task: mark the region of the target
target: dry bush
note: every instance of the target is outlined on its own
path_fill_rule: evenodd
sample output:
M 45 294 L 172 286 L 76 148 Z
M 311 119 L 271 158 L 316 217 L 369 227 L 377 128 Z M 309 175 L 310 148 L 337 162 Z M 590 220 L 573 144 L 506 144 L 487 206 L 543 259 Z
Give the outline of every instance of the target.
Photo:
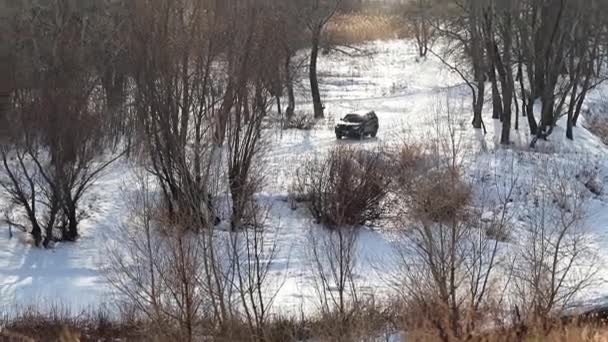
M 586 128 L 601 139 L 604 143 L 608 145 L 608 116 L 595 115 L 587 121 Z
M 595 166 L 594 168 L 584 169 L 574 177 L 579 181 L 593 194 L 598 196 L 603 194 L 604 190 L 604 185 L 600 178 L 598 174 L 599 167 Z
M 390 179 L 385 173 L 386 165 L 383 154 L 380 150 L 372 151 L 357 150 L 347 147 L 339 147 L 330 151 L 326 158 L 314 158 L 306 161 L 298 171 L 293 185 L 294 193 L 293 198 L 301 198 L 306 199 L 308 208 L 318 223 L 331 227 L 335 227 L 343 225 L 362 225 L 380 219 L 385 209 L 382 203 L 389 189 Z
M 212 318 L 217 311 L 217 305 L 209 294 L 209 290 L 203 290 L 205 281 L 211 284 L 209 271 L 205 266 L 210 263 L 215 265 L 215 258 L 209 255 L 203 244 L 211 235 L 207 235 L 208 229 L 200 229 L 201 234 L 194 234 L 189 227 L 202 223 L 188 217 L 175 218 L 170 216 L 165 208 L 158 204 L 161 200 L 151 187 L 152 182 L 146 173 L 138 178 L 139 188 L 130 200 L 130 214 L 125 223 L 115 230 L 114 239 L 107 242 L 104 274 L 116 293 L 117 304 L 120 309 L 150 323 L 150 334 L 171 340 L 191 341 L 201 334 L 205 327 L 200 322 Z
M 391 15 L 352 13 L 350 14 L 344 14 L 336 16 L 328 25 L 326 31 L 326 39 L 330 44 L 341 45 L 350 45 L 363 43 L 378 40 L 384 40 L 408 37 L 408 32 L 404 29 L 405 25 L 402 22 L 399 17 Z
M 312 114 L 302 113 L 297 113 L 292 117 L 285 121 L 283 125 L 283 129 L 311 130 L 315 128 L 317 121 L 314 119 Z
M 17 313 L 11 316 L 6 316 L 1 319 L 0 341 L 28 342 L 33 341 L 55 341 L 68 342 L 125 339 L 132 341 L 140 341 L 149 340 L 151 336 L 147 336 L 144 323 L 134 321 L 127 315 L 112 316 L 109 311 L 103 308 L 89 311 L 84 311 L 76 314 L 61 306 L 56 305 L 44 310 L 33 307 L 19 309 Z
M 603 342 L 608 341 L 608 329 L 602 326 L 592 326 L 565 325 L 557 327 L 549 333 L 544 333 L 538 329 L 534 329 L 523 331 L 517 328 L 507 329 L 499 329 L 473 336 L 470 336 L 465 340 L 473 342 L 501 342 L 542 341 L 584 342 Z M 444 341 L 428 332 L 431 330 L 417 329 L 416 330 L 408 331 L 407 336 L 408 341 L 433 342 Z
M 521 242 L 516 250 L 512 267 L 513 279 L 511 288 L 514 305 L 518 308 L 517 321 L 526 324 L 537 325 L 548 332 L 550 323 L 575 301 L 580 293 L 595 282 L 597 256 L 591 238 L 587 233 L 585 224 L 587 215 L 586 208 L 589 195 L 589 191 L 582 183 L 574 180 L 578 170 L 588 167 L 580 160 L 569 163 L 547 158 L 540 161 L 544 168 L 544 173 L 535 175 L 528 186 L 529 192 L 525 209 L 525 221 L 520 233 Z
M 400 203 L 398 208 L 402 217 L 407 216 L 409 220 L 418 221 L 426 225 L 430 223 L 448 223 L 465 219 L 472 197 L 471 184 L 462 178 L 463 170 L 463 163 L 467 150 L 464 145 L 462 132 L 459 128 L 460 122 L 449 96 L 447 96 L 445 102 L 438 101 L 433 110 L 435 116 L 433 130 L 427 133 L 428 138 L 424 144 L 415 142 L 411 143 L 406 139 L 399 147 L 395 154 L 394 173 L 395 185 L 393 191 Z
M 411 188 L 411 196 L 412 202 L 410 203 L 414 219 L 430 222 L 448 222 L 455 219 L 464 219 L 467 214 L 467 206 L 470 202 L 471 198 L 471 188 L 467 183 L 463 182 L 457 170 L 445 169 L 435 169 L 426 173 L 424 177 L 418 178 Z
M 401 201 L 401 208 L 411 218 L 418 221 L 444 223 L 456 218 L 462 218 L 466 213 L 466 209 L 472 199 L 471 186 L 462 180 L 461 171 L 457 168 L 442 164 L 440 160 L 442 156 L 437 155 L 431 147 L 414 144 L 403 144 L 396 154 L 394 171 L 396 171 L 394 176 L 396 186 L 394 190 Z
M 324 234 L 314 230 L 309 231 L 308 241 L 311 251 L 313 283 L 317 296 L 319 308 L 322 315 L 332 315 L 339 319 L 339 324 L 335 326 L 341 330 L 347 330 L 348 323 L 360 308 L 358 288 L 355 277 L 356 258 L 358 243 L 358 231 L 351 229 L 337 229 Z
M 412 177 L 412 171 L 418 170 L 425 165 L 425 152 L 423 146 L 419 144 L 406 144 L 401 145 L 397 153 L 397 157 L 396 161 L 399 172 L 398 176 L 401 182 L 407 180 L 400 178 L 407 177 Z
M 366 302 L 361 302 L 346 321 L 341 313 L 336 311 L 322 313 L 309 318 L 307 325 L 313 340 L 332 342 L 369 341 L 384 341 L 388 340 L 388 336 L 393 334 L 395 330 L 394 321 L 396 311 L 394 311 L 392 306 L 375 302 L 373 299 Z
M 500 243 L 495 236 L 509 236 L 510 201 L 517 183 L 517 177 L 507 178 L 504 183 L 499 182 L 498 172 L 493 173 L 495 182 L 483 182 L 486 169 L 477 177 L 465 178 L 464 155 L 466 151 L 462 142 L 462 133 L 458 128 L 457 122 L 448 114 L 447 120 L 437 120 L 426 145 L 406 144 L 396 153 L 394 194 L 397 199 L 395 225 L 400 228 L 402 240 L 396 244 L 397 265 L 401 271 L 396 273 L 394 285 L 410 315 L 404 314 L 404 329 L 420 332 L 417 340 L 465 340 L 467 336 L 479 333 L 490 320 L 492 303 L 500 302 L 502 293 L 499 268 L 506 260 Z M 512 169 L 507 168 L 503 174 L 515 174 Z M 501 167 L 509 167 L 509 163 L 500 163 Z
M 282 284 L 271 283 L 269 273 L 274 266 L 278 229 L 267 225 L 268 208 L 258 205 L 252 198 L 243 209 L 248 214 L 239 231 L 221 232 L 213 229 L 197 215 L 176 217 L 169 214 L 166 208 L 161 204 L 162 198 L 153 186 L 154 182 L 146 172 L 138 177 L 139 188 L 130 199 L 130 214 L 125 223 L 117 228 L 107 246 L 105 276 L 115 291 L 119 309 L 149 323 L 149 333 L 163 340 L 196 341 L 206 336 L 217 336 L 231 340 L 237 340 L 243 330 L 250 341 L 266 340 L 267 327 L 271 322 L 270 314 L 276 295 Z

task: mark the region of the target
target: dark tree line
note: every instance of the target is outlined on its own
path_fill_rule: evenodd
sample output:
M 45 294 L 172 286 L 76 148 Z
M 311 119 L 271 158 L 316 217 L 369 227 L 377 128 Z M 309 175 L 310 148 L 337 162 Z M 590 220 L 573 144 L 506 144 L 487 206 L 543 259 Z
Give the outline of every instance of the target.
M 191 217 L 203 227 L 214 221 L 209 205 L 212 194 L 225 191 L 232 195 L 232 228 L 247 224 L 246 209 L 254 191 L 261 181 L 255 162 L 263 147 L 262 125 L 275 103 L 278 113 L 289 120 L 295 112 L 296 102 L 293 83 L 297 69 L 291 62 L 299 49 L 311 47 L 308 69 L 316 117 L 323 116 L 316 66 L 325 26 L 338 9 L 341 0 L 289 1 L 190 0 L 82 1 L 63 0 L 49 1 L 29 0 L 6 4 L 2 10 L 2 27 L 0 103 L 2 172 L 0 183 L 12 202 L 4 211 L 3 220 L 30 233 L 37 245 L 47 246 L 54 240 L 77 240 L 79 222 L 85 214 L 81 200 L 106 167 L 125 154 L 142 162 L 146 170 L 156 178 L 162 194 L 162 203 L 170 218 Z M 287 98 L 287 107 L 283 109 L 281 98 Z
M 460 74 L 471 89 L 473 96 L 474 128 L 481 128 L 486 84 L 490 85 L 493 118 L 502 121 L 501 143 L 509 145 L 511 128 L 519 129 L 519 116 L 525 117 L 533 138 L 532 147 L 538 139 L 547 139 L 561 117 L 567 116 L 567 138 L 573 139 L 573 127 L 577 125 L 587 93 L 605 80 L 606 44 L 606 20 L 603 14 L 608 5 L 605 1 L 597 0 L 586 2 L 562 0 L 468 0 L 463 2 L 447 1 L 435 1 L 434 6 L 443 6 L 443 11 L 434 11 L 433 25 L 438 33 L 449 41 L 446 53 L 439 55 L 452 69 Z M 535 103 L 540 103 L 540 112 L 535 113 Z

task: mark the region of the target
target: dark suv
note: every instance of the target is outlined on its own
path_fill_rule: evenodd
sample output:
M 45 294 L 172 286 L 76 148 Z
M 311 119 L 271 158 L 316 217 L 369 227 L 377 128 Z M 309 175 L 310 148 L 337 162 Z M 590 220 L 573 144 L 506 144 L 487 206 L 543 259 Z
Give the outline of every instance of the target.
M 362 138 L 366 136 L 376 137 L 379 127 L 378 118 L 374 111 L 372 111 L 364 115 L 354 114 L 348 114 L 344 117 L 336 124 L 335 129 L 336 138 L 340 139 L 345 136 L 349 137 Z

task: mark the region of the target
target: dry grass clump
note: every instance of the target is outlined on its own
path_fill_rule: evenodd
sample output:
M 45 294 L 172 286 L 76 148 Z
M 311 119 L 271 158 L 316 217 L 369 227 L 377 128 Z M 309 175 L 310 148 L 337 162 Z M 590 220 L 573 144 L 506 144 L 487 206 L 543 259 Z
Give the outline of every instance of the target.
M 284 122 L 283 129 L 309 130 L 314 129 L 317 123 L 313 116 L 313 114 L 309 113 L 296 113 L 293 117 L 288 120 Z
M 456 171 L 448 169 L 437 169 L 428 171 L 423 177 L 418 178 L 412 187 L 412 209 L 413 217 L 423 222 L 436 222 L 445 223 L 455 219 L 463 219 L 466 214 L 466 207 L 470 203 L 472 194 L 470 186 L 464 182 Z
M 423 146 L 414 144 L 404 144 L 396 154 L 395 180 L 397 184 L 396 191 L 410 217 L 418 221 L 444 223 L 454 219 L 463 219 L 466 214 L 466 209 L 472 199 L 472 190 L 469 184 L 463 181 L 458 168 L 448 166 L 436 161 L 439 157 L 429 153 Z
M 397 16 L 380 14 L 351 13 L 338 15 L 327 25 L 326 34 L 327 41 L 333 44 L 347 45 L 358 44 L 378 40 L 385 40 L 409 37 L 409 32 L 407 31 L 402 19 Z
M 360 303 L 356 307 L 349 315 L 345 316 L 337 311 L 323 314 L 316 316 L 309 321 L 307 325 L 311 335 L 315 341 L 331 342 L 370 341 L 387 341 L 387 336 L 395 334 L 395 316 L 397 313 L 392 305 L 381 305 L 372 301 L 370 302 Z
M 547 333 L 537 332 L 530 332 L 524 333 L 514 330 L 497 330 L 485 335 L 477 336 L 469 336 L 465 339 L 449 339 L 448 341 L 493 342 L 604 342 L 608 341 L 608 330 L 604 327 L 580 326 L 582 327 L 572 326 L 564 326 Z M 424 342 L 441 342 L 446 340 L 434 334 L 432 328 L 426 330 L 422 329 L 412 331 L 407 334 L 407 341 Z
M 608 145 L 608 117 L 596 115 L 587 122 L 586 128 L 601 139 L 604 143 Z
M 336 312 L 331 312 L 317 315 L 301 315 L 297 318 L 275 317 L 268 322 L 264 334 L 263 342 L 285 342 L 308 341 L 333 342 L 368 341 L 387 341 L 401 332 L 407 341 L 434 342 L 452 341 L 491 342 L 531 342 L 552 341 L 575 342 L 608 342 L 608 333 L 603 316 L 592 316 L 569 320 L 556 320 L 554 325 L 546 327 L 522 324 L 511 326 L 501 324 L 483 329 L 481 333 L 457 338 L 442 334 L 432 317 L 439 319 L 445 316 L 441 305 L 427 306 L 406 305 L 399 301 L 388 303 L 371 302 L 362 303 L 346 317 Z M 0 341 L 15 342 L 51 341 L 68 342 L 93 341 L 148 341 L 157 342 L 174 341 L 156 333 L 156 329 L 142 321 L 136 324 L 132 322 L 129 315 L 119 317 L 117 321 L 110 320 L 103 311 L 84 313 L 73 315 L 66 310 L 55 309 L 44 312 L 29 308 L 10 319 L 5 317 L 1 322 Z M 243 342 L 262 341 L 252 336 L 246 322 L 233 319 L 221 327 L 207 329 L 215 324 L 208 321 L 199 321 L 209 333 L 206 340 L 220 342 Z
M 102 309 L 94 311 L 88 311 L 75 314 L 68 310 L 59 306 L 54 306 L 47 310 L 41 310 L 31 307 L 20 310 L 17 315 L 9 317 L 5 315 L 0 322 L 0 341 L 28 342 L 33 341 L 57 341 L 64 342 L 97 341 L 120 339 L 125 339 L 131 341 L 149 341 L 151 336 L 146 333 L 145 325 L 134 321 L 127 315 L 122 316 L 118 320 L 110 318 L 109 313 Z

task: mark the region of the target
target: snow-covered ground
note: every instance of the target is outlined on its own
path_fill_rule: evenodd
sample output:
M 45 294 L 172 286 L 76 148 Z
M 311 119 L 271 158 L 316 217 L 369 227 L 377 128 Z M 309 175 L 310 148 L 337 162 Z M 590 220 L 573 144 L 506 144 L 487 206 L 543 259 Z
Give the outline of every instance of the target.
M 470 100 L 468 90 L 456 75 L 431 58 L 418 63 L 414 45 L 408 41 L 396 41 L 369 43 L 365 47 L 374 53 L 369 57 L 350 57 L 343 55 L 321 56 L 319 68 L 326 108 L 327 122 L 310 131 L 269 131 L 270 151 L 266 157 L 268 184 L 259 198 L 271 206 L 271 223 L 280 229 L 277 238 L 278 252 L 272 275 L 278 291 L 274 309 L 285 314 L 314 308 L 317 302 L 311 266 L 309 235 L 310 231 L 323 235 L 323 229 L 313 224 L 305 208 L 290 209 L 287 197 L 290 182 L 304 158 L 324 153 L 337 145 L 350 144 L 371 148 L 398 142 L 402 139 L 423 139 L 433 129 L 436 114 L 445 110 L 447 100 L 455 110 L 456 120 L 466 148 L 476 163 L 495 163 L 506 155 L 523 154 L 529 157 L 521 160 L 534 160 L 535 153 L 548 154 L 567 160 L 584 156 L 598 164 L 600 179 L 608 186 L 608 149 L 595 137 L 583 128 L 575 128 L 575 142 L 566 141 L 562 121 L 548 142 L 540 142 L 536 152 L 526 152 L 529 141 L 524 120 L 520 120 L 521 130 L 511 133 L 515 144 L 506 152 L 497 143 L 500 126 L 486 116 L 487 136 L 470 127 Z M 36 249 L 26 243 L 24 235 L 18 232 L 9 240 L 7 227 L 0 227 L 0 308 L 9 309 L 15 305 L 46 305 L 58 302 L 77 310 L 112 302 L 108 285 L 100 271 L 104 259 L 104 241 L 126 216 L 126 199 L 135 186 L 132 168 L 125 162 L 118 162 L 109 169 L 95 186 L 86 200 L 93 215 L 82 223 L 81 238 L 74 244 L 59 244 L 50 250 Z M 392 247 L 396 241 L 388 228 L 368 227 L 360 231 L 357 259 L 356 277 L 363 293 L 379 295 L 387 289 L 395 254 Z M 587 208 L 587 224 L 596 246 L 602 266 L 596 285 L 587 292 L 585 299 L 596 302 L 608 297 L 608 263 L 608 197 L 604 195 L 590 199 Z M 379 138 L 360 141 L 335 139 L 332 123 L 348 112 L 375 110 L 380 120 Z M 541 162 L 521 162 L 522 174 L 534 173 L 544 166 Z M 312 111 L 310 103 L 300 101 L 299 111 Z M 603 94 L 599 91 L 591 97 L 591 101 L 601 99 Z

